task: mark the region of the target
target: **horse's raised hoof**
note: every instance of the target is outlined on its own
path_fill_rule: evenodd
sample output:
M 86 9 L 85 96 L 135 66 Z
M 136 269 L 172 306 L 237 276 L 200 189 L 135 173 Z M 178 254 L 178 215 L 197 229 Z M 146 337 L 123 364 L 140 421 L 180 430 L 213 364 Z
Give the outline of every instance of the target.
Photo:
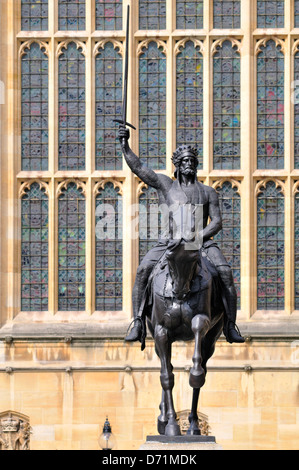
M 169 437 L 180 436 L 181 434 L 180 427 L 176 422 L 174 423 L 168 423 L 165 429 L 165 435 Z
M 204 369 L 201 367 L 197 369 L 191 368 L 190 372 L 189 381 L 190 386 L 194 389 L 198 389 L 202 388 L 205 383 L 205 374 L 206 376 Z
M 157 429 L 158 427 L 158 433 L 161 435 L 165 435 L 165 430 L 168 423 L 168 421 L 166 421 L 160 420 L 158 417 L 158 424 Z

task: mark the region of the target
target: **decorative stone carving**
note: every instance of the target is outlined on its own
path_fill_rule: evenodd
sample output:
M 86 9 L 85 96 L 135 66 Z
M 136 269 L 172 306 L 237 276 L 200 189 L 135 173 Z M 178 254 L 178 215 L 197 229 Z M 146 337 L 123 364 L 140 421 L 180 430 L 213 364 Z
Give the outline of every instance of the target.
M 19 413 L 12 411 L 7 411 L 0 414 L 0 450 L 16 451 L 17 450 L 30 450 L 30 437 L 31 429 L 28 417 Z
M 189 419 L 188 419 L 191 412 L 190 410 L 185 410 L 177 413 L 178 421 L 182 435 L 186 434 L 190 426 Z M 198 426 L 201 432 L 202 437 L 203 436 L 209 436 L 210 429 L 208 421 L 208 417 L 202 413 L 198 413 Z

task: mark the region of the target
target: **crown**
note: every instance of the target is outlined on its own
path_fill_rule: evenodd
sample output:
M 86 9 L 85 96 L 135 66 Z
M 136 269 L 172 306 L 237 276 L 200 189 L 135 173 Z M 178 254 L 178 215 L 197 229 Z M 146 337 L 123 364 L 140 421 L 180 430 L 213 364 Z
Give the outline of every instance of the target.
M 172 159 L 173 163 L 176 167 L 180 165 L 182 158 L 187 154 L 192 154 L 197 160 L 198 155 L 198 151 L 197 148 L 193 147 L 190 145 L 183 145 L 179 147 L 178 147 L 174 153 L 173 154 Z
M 2 432 L 6 433 L 11 432 L 17 432 L 19 428 L 19 425 L 20 423 L 18 419 L 14 419 L 11 415 L 10 417 L 1 420 L 1 422 Z

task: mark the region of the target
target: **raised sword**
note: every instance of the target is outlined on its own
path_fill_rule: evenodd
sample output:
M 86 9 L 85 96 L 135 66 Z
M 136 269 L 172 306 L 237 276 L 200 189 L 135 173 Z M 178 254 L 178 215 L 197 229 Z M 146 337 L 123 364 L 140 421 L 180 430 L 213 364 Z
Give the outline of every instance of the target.
M 116 122 L 122 125 L 131 127 L 132 129 L 136 130 L 136 128 L 131 124 L 126 121 L 127 117 L 127 104 L 128 84 L 128 80 L 129 58 L 129 38 L 130 16 L 130 7 L 128 4 L 127 12 L 127 16 L 126 39 L 126 46 L 125 59 L 124 82 L 123 91 L 122 114 L 122 119 L 114 119 L 114 122 Z

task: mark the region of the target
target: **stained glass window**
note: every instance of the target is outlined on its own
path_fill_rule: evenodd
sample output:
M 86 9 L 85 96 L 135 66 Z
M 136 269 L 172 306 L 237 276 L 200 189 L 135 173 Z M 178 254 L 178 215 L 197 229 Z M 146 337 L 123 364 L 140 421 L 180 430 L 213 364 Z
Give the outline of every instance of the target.
M 75 42 L 71 42 L 63 49 L 59 59 L 59 170 L 85 170 L 85 113 L 86 109 L 85 104 L 85 58 Z
M 277 188 L 275 182 L 269 181 L 261 191 L 257 199 L 257 268 L 258 310 L 279 310 L 284 309 L 284 254 L 285 250 L 284 233 L 284 197 L 279 187 Z
M 122 108 L 122 58 L 118 50 L 115 49 L 113 44 L 110 42 L 105 44 L 103 49 L 99 48 L 99 52 L 96 58 L 96 150 L 96 170 L 122 170 L 122 152 L 117 136 L 117 125 L 112 121 L 116 118 L 121 118 Z
M 59 30 L 63 31 L 67 30 L 70 31 L 74 31 L 85 30 L 85 0 L 59 0 L 59 13 L 58 11 L 59 19 Z
M 44 31 L 48 30 L 48 0 L 21 0 L 21 29 L 24 31 Z
M 177 129 L 176 133 L 177 147 L 180 145 L 189 144 L 198 148 L 199 156 L 199 170 L 203 167 L 203 73 L 203 58 L 201 53 L 193 41 L 188 41 L 177 56 L 176 71 L 177 69 L 176 80 L 176 111 Z
M 139 257 L 140 263 L 148 251 L 156 245 L 161 234 L 161 214 L 159 211 L 159 202 L 158 193 L 156 189 L 149 187 L 143 189 L 139 199 L 139 208 L 140 206 L 139 215 Z
M 284 28 L 284 14 L 285 4 L 284 0 L 257 0 L 257 28 Z
M 39 183 L 33 183 L 30 188 L 22 197 L 21 206 L 22 227 L 21 228 L 21 263 L 22 267 L 21 280 L 21 307 L 22 311 L 48 311 L 48 198 L 43 188 L 41 189 Z
M 123 223 L 122 218 L 122 198 L 119 193 L 119 188 L 114 188 L 113 184 L 109 182 L 105 184 L 104 189 L 100 189 L 99 193 L 96 198 L 96 274 L 95 278 L 96 290 L 96 310 L 101 311 L 121 311 L 123 306 L 122 302 L 123 268 L 123 253 L 122 230 Z
M 299 193 L 297 192 L 295 196 L 294 219 L 295 217 L 295 271 L 295 309 L 299 311 Z
M 258 55 L 257 60 L 257 124 L 258 140 L 257 145 L 258 169 L 284 169 L 284 56 L 280 49 L 273 40 L 269 40 Z
M 122 8 L 123 10 L 122 0 L 96 0 L 96 30 L 122 30 Z
M 82 192 L 82 188 L 77 188 L 76 184 L 72 182 L 67 185 L 67 189 L 63 188 L 58 201 L 58 309 L 61 311 L 80 311 L 85 310 L 85 244 L 86 236 L 85 213 L 85 197 Z
M 166 165 L 166 57 L 156 42 L 153 41 L 149 43 L 147 48 L 144 48 L 139 60 L 139 156 L 142 161 L 154 170 L 165 169 Z
M 233 29 L 240 28 L 240 20 L 241 0 L 214 0 L 213 8 L 214 10 L 214 28 L 219 29 Z
M 295 7 L 294 5 L 295 11 L 295 16 L 294 14 L 295 20 L 295 27 L 298 28 L 299 28 L 299 0 L 295 0 Z
M 166 0 L 139 0 L 139 30 L 157 30 L 166 29 Z
M 214 96 L 213 103 L 214 119 L 213 117 L 214 127 L 213 137 L 214 139 L 214 169 L 240 169 L 240 95 L 241 91 L 240 86 L 240 56 L 234 45 L 228 39 L 218 47 L 213 59 L 214 66 L 213 85 L 213 92 Z
M 294 134 L 294 142 L 295 146 L 294 151 L 294 165 L 295 169 L 299 169 L 299 102 L 298 98 L 299 98 L 298 92 L 299 80 L 299 53 L 298 51 L 295 55 L 294 60 L 294 73 L 295 87 L 294 92 L 295 96 L 294 105 L 294 127 L 295 125 Z
M 21 71 L 22 81 L 22 101 L 21 105 L 22 113 L 22 133 L 21 137 L 22 147 L 22 170 L 33 171 L 43 171 L 48 170 L 48 71 L 48 58 L 38 43 L 32 43 L 30 47 L 25 49 L 25 53 L 22 57 Z
M 241 253 L 241 201 L 237 189 L 229 182 L 227 181 L 223 183 L 222 187 L 216 188 L 219 195 L 219 202 L 222 215 L 223 225 L 222 231 L 213 238 L 215 240 L 232 269 L 233 273 L 234 281 L 238 297 L 238 308 L 240 308 L 240 286 L 241 282 L 240 271 L 241 263 L 240 259 Z
M 183 1 L 177 0 L 176 7 L 177 7 L 176 12 L 176 20 L 177 24 L 176 25 L 177 29 L 203 29 L 203 1 L 194 0 L 188 1 Z

